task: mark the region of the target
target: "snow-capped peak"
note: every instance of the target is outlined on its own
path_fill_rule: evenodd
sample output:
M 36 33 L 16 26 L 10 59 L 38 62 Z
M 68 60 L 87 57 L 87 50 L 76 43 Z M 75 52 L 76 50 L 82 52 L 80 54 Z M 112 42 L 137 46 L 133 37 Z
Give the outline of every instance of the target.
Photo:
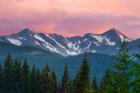
M 21 35 L 26 36 L 32 36 L 36 33 L 27 28 L 26 28 L 17 33 L 17 35 L 23 36 Z
M 129 42 L 130 41 L 132 40 L 126 36 L 119 31 L 117 31 L 118 34 L 122 42 L 125 40 Z
M 111 28 L 113 29 L 110 29 L 102 34 L 103 35 L 110 36 L 114 35 L 112 36 L 117 36 L 119 31 L 115 28 Z
M 43 49 L 48 51 L 54 52 L 59 54 L 64 55 L 66 56 L 71 55 L 71 56 L 81 54 L 88 50 L 88 52 L 92 52 L 93 54 L 93 51 L 97 53 L 113 53 L 110 51 L 115 51 L 116 48 L 117 50 L 118 44 L 118 43 L 122 41 L 124 38 L 125 37 L 129 42 L 129 39 L 124 35 L 114 28 L 109 30 L 102 34 L 96 34 L 88 33 L 83 36 L 82 36 L 64 37 L 64 36 L 54 33 L 46 35 L 47 34 L 41 33 L 36 33 L 31 30 L 27 28 L 23 29 L 25 30 L 22 30 L 18 33 L 13 34 L 6 36 L 0 37 L 0 40 L 4 42 L 6 42 L 19 46 L 32 46 Z M 107 51 L 104 51 L 105 50 Z
M 131 41 L 131 39 L 130 39 L 119 31 L 115 28 L 113 28 L 109 30 L 102 34 L 103 35 L 113 39 L 113 41 L 121 41 L 121 43 L 124 39 L 128 41 Z

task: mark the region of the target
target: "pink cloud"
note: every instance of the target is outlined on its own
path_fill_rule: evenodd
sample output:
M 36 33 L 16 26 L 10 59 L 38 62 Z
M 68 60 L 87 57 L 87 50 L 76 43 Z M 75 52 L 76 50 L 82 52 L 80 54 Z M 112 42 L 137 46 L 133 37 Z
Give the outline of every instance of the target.
M 0 33 L 1 35 L 9 33 L 17 32 L 22 29 L 28 27 L 33 30 L 39 32 L 43 32 L 47 34 L 50 33 L 59 33 L 65 35 L 65 36 L 82 35 L 86 33 L 92 32 L 93 33 L 101 33 L 113 27 L 115 27 L 119 30 L 131 37 L 136 38 L 140 37 L 139 30 L 140 32 L 140 14 L 139 5 L 140 1 L 139 0 L 135 0 L 135 2 L 130 0 L 77 0 L 11 0 L 2 0 L 0 4 Z

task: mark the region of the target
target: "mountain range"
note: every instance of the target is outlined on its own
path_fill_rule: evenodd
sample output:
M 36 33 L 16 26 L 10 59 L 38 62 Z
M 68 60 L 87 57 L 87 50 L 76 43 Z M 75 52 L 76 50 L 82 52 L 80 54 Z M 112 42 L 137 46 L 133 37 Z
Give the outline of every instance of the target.
M 25 29 L 17 33 L 12 33 L 14 34 L 4 36 L 0 36 L 0 49 L 2 49 L 2 46 L 6 45 L 13 46 L 18 49 L 27 48 L 28 47 L 32 48 L 33 51 L 32 52 L 29 48 L 30 51 L 26 52 L 25 50 L 23 53 L 29 55 L 36 55 L 48 52 L 55 54 L 57 54 L 63 56 L 73 56 L 82 54 L 86 52 L 93 53 L 98 53 L 102 54 L 113 55 L 117 54 L 118 51 L 120 47 L 120 45 L 124 38 L 128 41 L 130 47 L 132 47 L 131 51 L 129 52 L 138 52 L 138 47 L 140 44 L 140 39 L 133 40 L 129 38 L 114 28 L 113 28 L 109 30 L 104 33 L 100 34 L 96 34 L 88 33 L 82 36 L 79 36 L 67 37 L 54 33 L 46 35 L 47 34 L 41 33 L 37 33 L 27 28 L 25 28 Z M 6 52 L 12 53 L 13 51 L 8 48 L 4 47 L 7 51 Z
M 121 43 L 124 39 L 125 38 L 128 42 L 129 47 L 131 48 L 129 53 L 131 54 L 133 53 L 140 52 L 139 45 L 140 47 L 140 39 L 138 39 L 134 40 L 129 38 L 114 28 L 109 30 L 104 33 L 100 34 L 96 34 L 88 33 L 82 36 L 80 36 L 66 37 L 55 33 L 46 35 L 47 34 L 41 33 L 37 33 L 27 28 L 17 33 L 9 34 L 11 35 L 0 36 L 0 62 L 3 62 L 4 59 L 9 53 L 13 56 L 22 60 L 26 57 L 30 66 L 33 66 L 34 64 L 41 69 L 47 64 L 49 65 L 51 69 L 55 70 L 57 72 L 57 76 L 59 79 L 62 75 L 64 69 L 63 68 L 66 62 L 68 62 L 67 63 L 69 67 L 70 77 L 74 77 L 76 73 L 79 69 L 83 56 L 82 54 L 86 52 L 90 53 L 89 54 L 90 73 L 92 75 L 96 74 L 97 78 L 99 82 L 102 78 L 106 70 L 112 65 L 116 63 L 116 61 L 113 56 L 117 54 Z

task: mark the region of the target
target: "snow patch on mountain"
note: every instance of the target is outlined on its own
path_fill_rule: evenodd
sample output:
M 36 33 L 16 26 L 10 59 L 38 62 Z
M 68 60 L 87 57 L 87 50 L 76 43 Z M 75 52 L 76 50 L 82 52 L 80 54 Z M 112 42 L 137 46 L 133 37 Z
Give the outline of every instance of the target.
M 52 52 L 58 53 L 61 54 L 56 48 L 47 42 L 46 41 L 43 45 L 44 47 L 48 49 Z
M 60 44 L 54 39 L 48 35 L 47 35 L 50 39 L 54 41 L 58 46 L 66 50 L 65 47 Z
M 125 35 L 124 35 L 116 30 L 117 29 L 112 29 L 102 34 L 96 34 L 88 33 L 83 36 L 67 37 L 65 37 L 61 35 L 54 34 L 50 34 L 46 35 L 42 33 L 37 33 L 30 31 L 32 30 L 26 29 L 18 33 L 13 34 L 6 36 L 4 36 L 0 37 L 0 40 L 4 42 L 6 42 L 19 46 L 24 46 L 24 45 L 28 46 L 32 46 L 43 49 L 48 51 L 53 52 L 66 56 L 71 56 L 81 54 L 85 52 L 86 51 L 94 53 L 96 52 L 99 53 L 108 53 L 108 54 L 112 52 L 116 51 L 116 50 L 120 41 L 121 43 L 124 39 L 124 38 L 128 41 L 130 41 L 129 38 L 125 37 Z M 107 49 L 106 50 L 106 51 L 103 50 Z
M 92 35 L 94 38 L 100 42 L 102 42 L 104 38 L 102 36 Z
M 68 54 L 68 55 L 75 56 L 73 55 L 78 55 L 79 53 L 75 51 L 72 51 L 66 50 Z
M 96 50 L 92 50 L 91 53 L 96 53 Z
M 45 40 L 41 37 L 39 35 L 35 34 L 34 37 L 35 38 L 43 42 L 45 42 Z
M 45 48 L 46 49 L 50 50 L 49 51 L 61 54 L 63 54 L 57 50 L 58 49 L 46 41 L 40 36 L 37 34 L 35 34 L 34 37 L 35 38 L 38 40 L 43 42 L 43 46 L 40 45 L 39 42 L 36 41 L 35 43 L 40 46 Z
M 92 43 L 93 42 L 90 42 L 85 49 L 89 49 Z
M 87 39 L 82 40 L 85 41 L 87 41 Z
M 98 47 L 99 46 L 99 42 L 100 42 L 100 43 L 104 42 L 102 41 L 105 40 L 107 45 L 109 45 L 113 46 L 117 43 L 115 42 L 110 42 L 112 41 L 108 38 L 104 36 L 96 35 L 92 35 L 96 40 L 100 41 L 95 43 Z
M 107 44 L 112 46 L 116 45 L 116 42 L 111 42 L 109 38 L 105 37 L 106 42 Z
M 40 46 L 40 43 L 37 41 L 34 42 L 34 43 L 39 46 Z
M 17 46 L 21 46 L 22 44 L 19 40 L 11 38 L 7 38 L 8 41 L 13 44 Z
M 22 37 L 18 37 L 19 40 L 27 40 L 27 39 Z
M 121 40 L 122 43 L 124 40 L 125 40 L 129 42 L 132 41 L 132 40 L 128 38 L 120 32 L 118 30 L 117 32 Z

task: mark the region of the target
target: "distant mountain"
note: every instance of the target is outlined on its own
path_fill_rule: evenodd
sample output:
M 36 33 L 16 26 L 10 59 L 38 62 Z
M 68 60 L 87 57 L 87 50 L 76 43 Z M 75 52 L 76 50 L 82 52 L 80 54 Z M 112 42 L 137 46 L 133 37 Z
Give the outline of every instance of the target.
M 130 46 L 136 47 L 135 44 L 135 42 L 138 46 L 140 44 L 139 40 L 132 40 L 128 38 L 120 32 L 114 28 L 109 30 L 102 34 L 96 34 L 88 33 L 83 36 L 65 37 L 61 35 L 55 34 L 56 33 L 45 35 L 47 34 L 40 33 L 36 33 L 27 28 L 18 33 L 10 34 L 12 35 L 2 36 L 0 37 L 0 41 L 3 42 L 14 45 L 19 47 L 23 47 L 28 46 L 32 47 L 46 51 L 50 51 L 50 52 L 59 54 L 65 56 L 72 56 L 82 54 L 86 51 L 86 52 L 95 53 L 107 54 L 112 55 L 116 54 L 120 46 L 120 41 L 121 43 L 124 38 L 129 42 Z
M 97 79 L 100 80 L 107 69 L 112 65 L 116 63 L 116 61 L 111 55 L 115 55 L 120 47 L 120 41 L 121 43 L 125 37 L 128 42 L 129 46 L 131 49 L 130 53 L 135 53 L 139 52 L 140 54 L 140 49 L 138 48 L 140 45 L 140 39 L 134 40 L 129 39 L 129 38 L 120 32 L 115 29 L 114 28 L 109 30 L 102 34 L 96 34 L 88 33 L 82 36 L 66 37 L 54 33 L 46 35 L 47 34 L 40 33 L 36 33 L 27 28 L 18 33 L 14 33 L 10 35 L 4 36 L 0 36 L 0 62 L 4 62 L 2 61 L 9 52 L 12 56 L 22 59 L 27 58 L 28 60 L 29 65 L 31 66 L 35 64 L 37 66 L 41 69 L 47 64 L 49 64 L 50 68 L 55 70 L 57 73 L 58 78 L 61 77 L 61 76 L 63 72 L 63 68 L 65 64 L 65 62 L 67 62 L 69 66 L 69 70 L 71 77 L 75 77 L 74 76 L 79 69 L 83 55 L 82 55 L 85 51 L 90 53 L 89 54 L 89 62 L 91 70 L 91 75 L 97 74 Z

